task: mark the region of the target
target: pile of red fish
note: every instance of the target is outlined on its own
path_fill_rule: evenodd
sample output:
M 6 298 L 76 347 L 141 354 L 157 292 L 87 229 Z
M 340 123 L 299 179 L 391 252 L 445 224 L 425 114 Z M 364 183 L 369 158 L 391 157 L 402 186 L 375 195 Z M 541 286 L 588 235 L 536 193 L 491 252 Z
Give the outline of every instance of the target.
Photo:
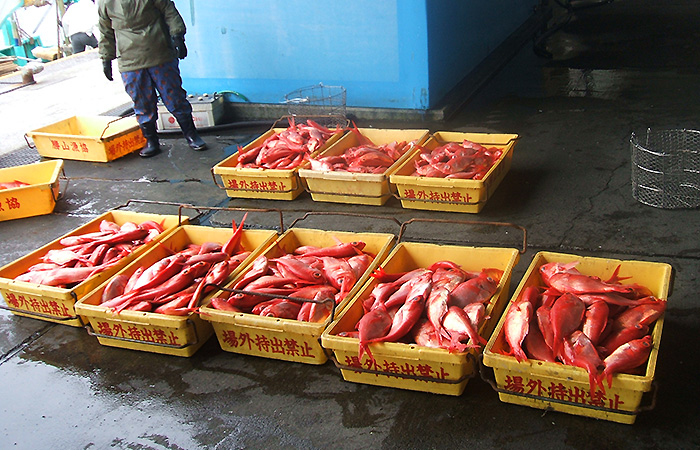
M 543 265 L 538 269 L 545 286 L 529 286 L 515 303 L 511 304 L 506 316 L 504 327 L 505 337 L 512 355 L 520 362 L 529 358 L 551 362 L 558 362 L 583 368 L 588 371 L 591 392 L 595 392 L 597 386 L 604 391 L 603 380 L 611 387 L 613 374 L 636 369 L 647 361 L 652 347 L 650 328 L 666 309 L 666 301 L 654 297 L 649 289 L 639 284 L 621 284 L 618 276 L 619 266 L 609 280 L 582 274 L 575 267 L 577 263 L 564 264 L 554 262 Z
M 426 177 L 468 179 L 481 180 L 502 155 L 502 150 L 495 147 L 487 148 L 479 144 L 465 139 L 462 143 L 450 142 L 431 150 L 423 149 L 415 161 L 415 171 L 412 176 Z
M 160 313 L 170 315 L 187 315 L 196 310 L 203 296 L 225 281 L 228 277 L 251 253 L 243 249 L 240 244 L 245 217 L 237 229 L 234 222 L 233 236 L 225 243 L 206 242 L 200 245 L 190 244 L 184 249 L 163 258 L 147 267 L 140 266 L 131 275 L 119 274 L 112 278 L 103 291 L 100 305 L 115 312 L 129 310 Z
M 9 189 L 20 187 L 28 186 L 31 184 L 27 183 L 21 181 L 15 180 L 14 181 L 8 182 L 0 182 L 0 190 Z
M 233 286 L 233 293 L 228 297 L 213 297 L 210 306 L 216 309 L 235 312 L 244 312 L 267 316 L 311 322 L 322 322 L 330 315 L 335 305 L 342 301 L 372 263 L 374 257 L 363 251 L 366 243 L 358 241 L 338 244 L 330 247 L 300 246 L 291 253 L 287 253 L 275 258 L 267 258 L 264 254 L 255 259 L 251 267 Z
M 348 148 L 341 155 L 332 155 L 309 159 L 312 170 L 327 171 L 340 171 L 358 173 L 366 173 L 379 174 L 383 173 L 402 156 L 408 151 L 414 148 L 416 142 L 396 141 L 386 144 L 377 145 L 365 136 L 360 134 L 355 128 L 351 131 L 357 134 L 360 145 Z
M 342 133 L 346 130 L 338 127 L 334 130 L 324 127 L 312 120 L 297 124 L 290 118 L 289 127 L 283 131 L 275 133 L 266 139 L 262 144 L 244 152 L 239 148 L 237 167 L 248 168 L 260 168 L 286 170 L 296 168 L 304 162 L 330 138 L 337 133 Z
M 40 262 L 29 267 L 26 273 L 17 276 L 15 280 L 64 288 L 71 287 L 82 282 L 91 276 L 113 266 L 136 249 L 152 240 L 164 231 L 163 225 L 149 220 L 139 224 L 132 222 L 126 222 L 122 226 L 104 219 L 99 226 L 99 231 L 64 237 L 59 241 L 63 248 L 50 250 L 42 257 Z
M 378 282 L 363 303 L 364 314 L 356 326 L 357 332 L 345 332 L 338 335 L 359 338 L 359 358 L 366 354 L 373 360 L 369 345 L 378 342 L 414 342 L 422 346 L 447 349 L 451 352 L 462 352 L 469 348 L 477 348 L 487 342 L 477 331 L 485 319 L 486 306 L 496 291 L 503 271 L 496 269 L 485 269 L 480 272 L 467 272 L 451 261 L 439 261 L 426 268 L 420 268 L 402 273 L 390 274 L 379 268 L 372 275 Z

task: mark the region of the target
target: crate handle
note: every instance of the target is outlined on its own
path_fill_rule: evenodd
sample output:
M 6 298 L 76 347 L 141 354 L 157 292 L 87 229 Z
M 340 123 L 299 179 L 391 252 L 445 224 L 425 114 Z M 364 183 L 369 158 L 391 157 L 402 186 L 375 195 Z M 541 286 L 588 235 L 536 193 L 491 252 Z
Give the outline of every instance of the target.
M 492 387 L 494 391 L 500 394 L 504 394 L 527 398 L 544 402 L 554 403 L 579 407 L 599 411 L 624 415 L 636 415 L 640 412 L 648 411 L 655 407 L 658 388 L 657 382 L 652 382 L 652 388 L 653 388 L 651 404 L 646 406 L 637 407 L 635 410 L 631 411 L 618 410 L 599 406 L 577 403 L 555 398 L 545 397 L 519 392 L 499 388 L 495 379 L 495 372 L 493 377 L 489 377 L 485 370 L 486 366 L 483 363 L 483 354 L 481 354 L 478 359 L 480 375 L 483 381 L 487 382 Z
M 341 115 L 332 115 L 286 115 L 282 116 L 274 122 L 271 128 L 283 128 L 277 125 L 282 121 L 288 121 L 287 125 L 283 127 L 286 128 L 291 127 L 291 121 L 297 122 L 298 121 L 304 121 L 307 119 L 320 119 L 318 120 L 327 119 L 343 119 L 338 121 L 337 126 L 340 127 L 341 122 L 344 120 L 345 124 L 344 128 L 350 128 L 350 120 Z
M 389 372 L 378 370 L 370 369 L 360 366 L 354 366 L 342 364 L 338 361 L 335 354 L 330 354 L 329 357 L 336 367 L 341 370 L 347 370 L 364 373 L 414 380 L 431 382 L 445 384 L 458 384 L 475 377 L 476 373 L 473 371 L 464 375 L 457 379 L 442 379 L 416 375 Z M 474 359 L 474 356 L 470 353 L 466 353 L 466 360 Z
M 182 225 L 182 217 L 181 212 L 182 208 L 191 205 L 185 205 L 181 203 L 174 202 L 160 201 L 140 199 L 129 199 L 126 203 L 117 206 L 113 209 L 120 209 L 125 208 L 132 203 L 155 204 L 159 205 L 178 206 L 178 226 Z M 196 216 L 191 220 L 196 220 L 200 216 Z
M 478 142 L 479 145 L 486 146 L 493 146 L 506 147 L 512 142 L 514 142 L 520 139 L 520 135 L 516 135 L 516 136 L 511 138 L 507 141 L 505 143 L 501 142 L 494 143 L 486 142 Z M 429 137 L 435 140 L 439 144 L 444 145 L 455 141 L 444 141 L 436 136 L 435 133 L 431 133 Z
M 303 216 L 296 219 L 290 224 L 289 228 L 292 228 L 296 224 L 306 219 L 312 215 L 343 215 L 352 217 L 369 218 L 394 221 L 400 228 L 401 224 L 396 218 L 392 217 L 369 215 L 357 213 L 343 212 L 330 212 L 312 211 L 310 212 L 306 212 Z
M 280 232 L 284 231 L 283 215 L 281 210 L 274 208 L 251 208 L 229 207 L 225 207 L 203 206 L 187 204 L 181 204 L 179 210 L 179 214 L 181 214 L 181 210 L 186 208 L 193 209 L 199 214 L 195 217 L 198 219 L 205 214 L 200 210 L 217 211 L 233 211 L 256 212 L 276 212 L 279 216 Z
M 523 232 L 523 236 L 522 249 L 518 252 L 523 255 L 527 249 L 527 232 L 525 228 L 514 223 L 483 221 L 476 221 L 444 219 L 413 218 L 402 223 L 398 239 L 400 243 L 407 226 L 415 222 L 447 223 L 471 225 L 486 225 L 515 228 Z
M 28 147 L 32 149 L 36 149 L 36 147 L 34 144 L 29 141 L 28 135 L 26 132 L 24 135 L 25 142 L 26 142 Z
M 64 196 L 69 184 L 70 179 L 69 178 L 65 176 L 65 172 L 63 168 L 61 170 L 62 176 L 59 177 L 58 188 L 58 195 L 55 194 L 53 188 L 51 189 L 51 193 L 54 203 L 57 203 Z M 65 183 L 64 187 L 63 192 L 61 192 L 60 185 L 60 181 L 65 179 Z
M 223 184 L 219 184 L 214 172 L 215 167 L 211 167 L 210 170 L 214 184 L 219 188 L 225 190 L 226 188 Z
M 307 302 L 320 304 L 331 303 L 331 314 L 326 320 L 327 323 L 335 319 L 336 309 L 336 304 L 335 300 L 330 298 L 323 300 L 308 299 L 297 297 L 287 296 L 279 294 L 274 294 L 230 288 L 214 284 L 209 284 L 206 286 L 212 286 L 222 291 L 233 293 L 238 293 L 248 295 L 255 295 L 265 297 L 272 299 L 279 298 L 301 303 Z
M 164 343 L 152 342 L 117 336 L 103 334 L 95 331 L 89 323 L 84 326 L 89 335 L 99 338 L 111 339 L 121 341 L 138 344 L 151 345 L 168 348 L 176 349 L 180 349 L 199 344 L 199 338 L 197 328 L 189 317 L 186 321 L 189 326 L 192 326 L 194 333 L 194 342 L 182 344 L 183 345 L 176 345 Z M 141 323 L 125 321 L 123 322 L 139 325 L 144 325 Z
M 61 322 L 65 321 L 76 320 L 76 319 L 80 322 L 80 326 L 84 326 L 81 316 L 77 315 L 73 316 L 62 317 L 58 317 L 48 314 L 25 310 L 24 309 L 16 308 L 11 307 L 0 304 L 0 309 L 9 311 L 15 313 L 21 314 L 25 314 L 29 316 L 34 316 L 38 318 L 44 319 L 48 319 L 52 321 L 57 321 Z
M 123 116 L 112 120 L 107 123 L 99 138 L 99 140 L 102 140 L 104 135 L 111 124 L 118 121 L 128 117 L 131 117 L 129 116 Z

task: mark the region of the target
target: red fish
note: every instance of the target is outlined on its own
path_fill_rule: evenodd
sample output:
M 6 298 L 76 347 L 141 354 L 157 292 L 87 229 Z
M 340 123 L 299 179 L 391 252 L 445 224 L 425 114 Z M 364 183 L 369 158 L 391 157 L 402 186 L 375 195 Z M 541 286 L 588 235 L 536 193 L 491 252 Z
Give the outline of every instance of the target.
M 583 332 L 591 341 L 596 346 L 608 322 L 609 308 L 605 302 L 601 301 L 597 301 L 587 306 L 582 327 Z
M 566 363 L 586 369 L 589 375 L 589 385 L 591 393 L 596 392 L 596 386 L 600 385 L 604 392 L 602 384 L 598 378 L 598 373 L 603 367 L 603 361 L 598 354 L 594 345 L 588 337 L 582 332 L 576 329 L 569 337 L 566 342 L 571 345 L 572 354 L 573 358 Z
M 346 260 L 340 258 L 326 257 L 321 257 L 323 264 L 323 273 L 330 284 L 340 290 L 337 297 L 339 301 L 345 298 L 357 281 L 354 272 Z
M 326 318 L 330 316 L 333 311 L 333 307 L 335 300 L 335 294 L 337 291 L 332 287 L 327 285 L 317 286 L 319 288 L 311 298 L 315 302 L 304 302 L 297 316 L 297 320 L 315 323 L 323 322 Z M 299 297 L 298 290 L 291 295 L 294 297 Z
M 365 253 L 364 254 L 351 256 L 347 261 L 354 273 L 356 278 L 360 279 L 365 273 L 372 263 L 374 259 L 373 257 Z
M 649 327 L 641 324 L 637 324 L 629 327 L 613 329 L 607 337 L 601 342 L 599 350 L 602 356 L 606 356 L 611 354 L 618 348 L 628 342 L 641 338 L 649 333 Z
M 649 301 L 624 311 L 614 319 L 614 326 L 618 328 L 625 328 L 637 325 L 647 326 L 652 324 L 654 322 L 665 312 L 666 308 L 667 302 L 662 300 L 655 301 L 654 297 L 646 297 Z
M 515 357 L 518 362 L 527 361 L 527 356 L 522 347 L 523 342 L 529 331 L 530 324 L 533 311 L 531 302 L 524 300 L 520 300 L 509 307 L 505 320 L 504 327 L 505 338 L 511 349 L 510 354 Z
M 432 284 L 430 279 L 430 275 L 426 275 L 411 281 L 411 289 L 404 304 L 397 311 L 392 320 L 391 328 L 385 336 L 368 340 L 367 342 L 395 342 L 402 338 L 410 331 L 420 318 L 424 308 L 426 299 L 430 292 Z
M 551 348 L 547 345 L 541 332 L 536 323 L 536 319 L 534 317 L 530 323 L 527 335 L 525 336 L 524 343 L 527 355 L 535 359 L 550 362 L 556 362 L 556 359 L 553 354 Z
M 442 326 L 450 334 L 450 344 L 448 348 L 451 352 L 455 351 L 459 352 L 463 351 L 467 348 L 477 348 L 481 345 L 486 344 L 486 340 L 478 334 L 478 331 L 464 310 L 458 307 L 451 306 L 445 315 Z M 461 344 L 461 341 L 468 337 L 471 342 L 467 345 Z
M 301 304 L 287 300 L 282 300 L 280 301 L 271 303 L 262 309 L 259 314 L 261 316 L 268 316 L 280 318 L 292 319 L 296 319 L 301 307 Z
M 294 276 L 308 281 L 321 282 L 325 279 L 322 271 L 312 267 L 300 259 L 288 254 L 272 260 L 285 277 L 290 277 Z
M 229 303 L 228 299 L 220 297 L 213 297 L 210 302 L 210 306 L 215 309 L 233 312 L 242 312 L 242 310 L 236 307 Z
M 552 327 L 553 337 L 553 344 L 552 351 L 556 357 L 560 354 L 563 340 L 581 325 L 586 309 L 584 303 L 574 295 L 570 293 L 565 293 L 556 300 L 550 311 L 550 319 Z
M 647 361 L 652 349 L 652 337 L 648 335 L 643 338 L 631 341 L 621 346 L 603 360 L 605 367 L 599 378 L 601 384 L 603 379 L 607 379 L 608 388 L 612 387 L 612 378 L 614 374 L 624 372 L 638 367 Z
M 21 181 L 15 180 L 11 182 L 0 182 L 0 190 L 5 189 L 11 189 L 21 187 L 28 186 L 31 184 L 27 183 Z
M 333 246 L 319 248 L 314 246 L 301 246 L 294 250 L 294 254 L 305 256 L 330 256 L 338 258 L 350 257 L 361 253 L 362 249 L 366 246 L 366 242 L 356 241 L 355 242 L 339 243 Z
M 435 329 L 430 321 L 426 318 L 421 318 L 411 331 L 411 335 L 416 343 L 421 346 L 433 348 L 440 348 L 441 344 L 438 339 Z
M 392 325 L 392 320 L 383 304 L 379 303 L 371 310 L 368 313 L 364 314 L 357 324 L 357 328 L 359 333 L 359 352 L 358 354 L 360 361 L 366 353 L 373 362 L 374 358 L 369 348 L 369 344 L 372 340 L 386 336 Z
M 449 305 L 463 308 L 470 303 L 482 303 L 487 301 L 495 294 L 498 285 L 498 281 L 490 276 L 483 273 L 478 276 L 465 281 L 456 286 L 450 293 Z
M 120 274 L 114 276 L 107 284 L 103 291 L 101 298 L 101 303 L 110 300 L 123 294 L 124 292 L 130 277 L 124 274 Z
M 192 295 L 189 304 L 186 306 L 191 309 L 198 307 L 202 295 L 212 291 L 215 287 L 211 285 L 218 285 L 223 283 L 231 273 L 233 269 L 228 261 L 222 261 L 213 265 L 208 272 L 197 285 L 196 289 Z
M 268 272 L 269 268 L 269 260 L 263 255 L 259 255 L 253 262 L 252 266 L 240 280 L 234 285 L 234 289 L 242 289 L 253 280 L 263 275 Z

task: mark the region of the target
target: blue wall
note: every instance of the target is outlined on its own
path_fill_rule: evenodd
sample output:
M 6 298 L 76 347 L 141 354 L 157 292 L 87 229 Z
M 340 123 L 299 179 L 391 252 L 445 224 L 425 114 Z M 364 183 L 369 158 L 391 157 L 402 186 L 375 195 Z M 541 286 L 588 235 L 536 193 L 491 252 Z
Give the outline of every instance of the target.
M 424 109 L 432 107 L 494 48 L 530 16 L 532 8 L 520 3 L 536 4 L 536 0 L 360 0 L 348 1 L 286 0 L 241 0 L 224 2 L 211 0 L 174 0 L 188 27 L 186 39 L 190 55 L 180 63 L 184 86 L 191 93 L 232 90 L 244 94 L 252 103 L 281 103 L 288 92 L 321 82 L 326 85 L 342 85 L 347 89 L 347 106 L 393 108 Z
M 429 67 L 429 79 L 431 107 L 481 62 L 532 15 L 539 0 L 428 0 L 426 4 L 427 8 Z

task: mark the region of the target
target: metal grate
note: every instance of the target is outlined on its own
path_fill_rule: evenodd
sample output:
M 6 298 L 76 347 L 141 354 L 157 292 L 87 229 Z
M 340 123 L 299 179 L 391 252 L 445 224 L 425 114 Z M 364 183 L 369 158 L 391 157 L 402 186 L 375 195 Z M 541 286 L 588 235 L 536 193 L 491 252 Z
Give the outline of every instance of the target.
M 631 176 L 633 197 L 640 202 L 652 206 L 667 209 L 694 208 L 700 206 L 700 131 L 683 129 L 655 130 L 647 129 L 646 134 L 639 137 L 633 132 L 630 139 L 632 158 Z
M 12 167 L 39 162 L 41 159 L 35 148 L 25 148 L 4 155 L 0 155 L 0 168 Z

